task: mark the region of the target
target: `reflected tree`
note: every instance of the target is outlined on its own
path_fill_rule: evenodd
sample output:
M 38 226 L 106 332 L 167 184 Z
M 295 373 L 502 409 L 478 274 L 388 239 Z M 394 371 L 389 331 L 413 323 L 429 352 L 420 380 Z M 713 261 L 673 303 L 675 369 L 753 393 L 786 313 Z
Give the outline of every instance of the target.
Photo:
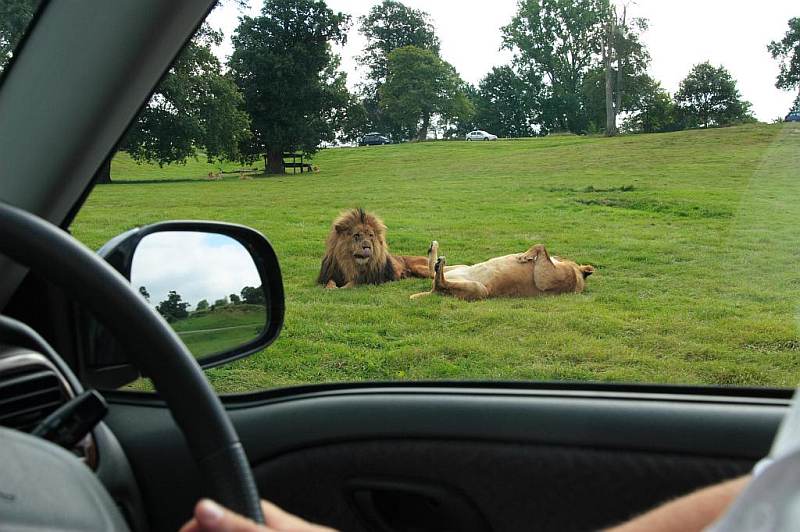
M 202 299 L 197 303 L 196 307 L 196 311 L 201 311 L 208 310 L 209 306 L 209 302 L 205 299 Z
M 170 323 L 187 317 L 188 313 L 187 309 L 190 305 L 189 303 L 182 301 L 182 297 L 175 291 L 173 290 L 168 293 L 167 298 L 156 306 L 156 310 Z
M 262 286 L 256 288 L 252 287 L 245 287 L 240 291 L 243 302 L 247 304 L 262 305 L 266 304 L 265 298 Z
M 149 304 L 150 301 L 150 295 L 145 286 L 140 286 L 139 288 L 139 292 L 145 299 Z

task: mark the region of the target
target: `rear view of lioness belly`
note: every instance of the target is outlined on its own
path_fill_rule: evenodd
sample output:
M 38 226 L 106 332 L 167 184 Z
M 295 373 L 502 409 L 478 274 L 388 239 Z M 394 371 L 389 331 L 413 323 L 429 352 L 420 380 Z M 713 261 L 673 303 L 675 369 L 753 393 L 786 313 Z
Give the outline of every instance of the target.
M 486 287 L 492 297 L 512 296 L 523 297 L 538 295 L 541 291 L 537 289 L 533 281 L 533 263 L 521 263 L 517 262 L 518 253 L 506 256 L 494 258 L 487 261 L 470 266 L 466 266 L 447 271 L 446 276 L 448 280 L 468 280 L 480 282 Z

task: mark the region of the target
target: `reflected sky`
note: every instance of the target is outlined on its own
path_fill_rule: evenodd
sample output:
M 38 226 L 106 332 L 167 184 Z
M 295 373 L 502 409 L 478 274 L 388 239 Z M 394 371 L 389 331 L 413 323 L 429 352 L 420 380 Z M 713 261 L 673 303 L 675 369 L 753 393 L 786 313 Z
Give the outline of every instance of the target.
M 150 303 L 154 306 L 166 299 L 168 292 L 173 289 L 181 296 L 182 300 L 191 304 L 188 310 L 194 310 L 198 301 L 205 299 L 212 305 L 214 301 L 233 294 L 239 295 L 242 288 L 246 286 L 257 287 L 261 285 L 260 276 L 248 251 L 233 238 L 223 235 L 198 232 L 168 231 L 144 236 L 134 254 L 131 273 L 131 285 L 137 292 L 142 285 L 150 293 Z

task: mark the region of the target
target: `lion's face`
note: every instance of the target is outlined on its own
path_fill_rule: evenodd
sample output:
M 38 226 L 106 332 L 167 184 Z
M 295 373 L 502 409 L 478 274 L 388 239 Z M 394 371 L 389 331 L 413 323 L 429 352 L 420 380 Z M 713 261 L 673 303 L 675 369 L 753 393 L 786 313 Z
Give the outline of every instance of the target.
M 323 266 L 320 277 L 326 279 L 331 276 L 340 275 L 336 281 L 342 284 L 355 279 L 382 279 L 388 258 L 388 246 L 385 241 L 386 227 L 380 218 L 361 209 L 354 209 L 341 213 L 334 222 L 326 243 L 326 253 L 328 267 L 333 269 L 326 273 Z
M 378 241 L 377 234 L 374 228 L 367 224 L 357 224 L 344 230 L 341 235 L 346 241 L 354 260 L 358 265 L 362 266 L 366 265 L 375 260 L 375 250 L 380 244 Z

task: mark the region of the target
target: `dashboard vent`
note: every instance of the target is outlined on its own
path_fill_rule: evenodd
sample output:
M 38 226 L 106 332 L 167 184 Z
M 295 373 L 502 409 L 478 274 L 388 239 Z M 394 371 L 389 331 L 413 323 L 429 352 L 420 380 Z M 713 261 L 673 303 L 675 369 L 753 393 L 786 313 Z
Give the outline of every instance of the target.
M 69 399 L 69 394 L 65 383 L 52 365 L 41 354 L 29 353 L 11 354 L 0 357 L 0 426 L 16 429 L 21 431 L 30 432 L 47 416 Z

